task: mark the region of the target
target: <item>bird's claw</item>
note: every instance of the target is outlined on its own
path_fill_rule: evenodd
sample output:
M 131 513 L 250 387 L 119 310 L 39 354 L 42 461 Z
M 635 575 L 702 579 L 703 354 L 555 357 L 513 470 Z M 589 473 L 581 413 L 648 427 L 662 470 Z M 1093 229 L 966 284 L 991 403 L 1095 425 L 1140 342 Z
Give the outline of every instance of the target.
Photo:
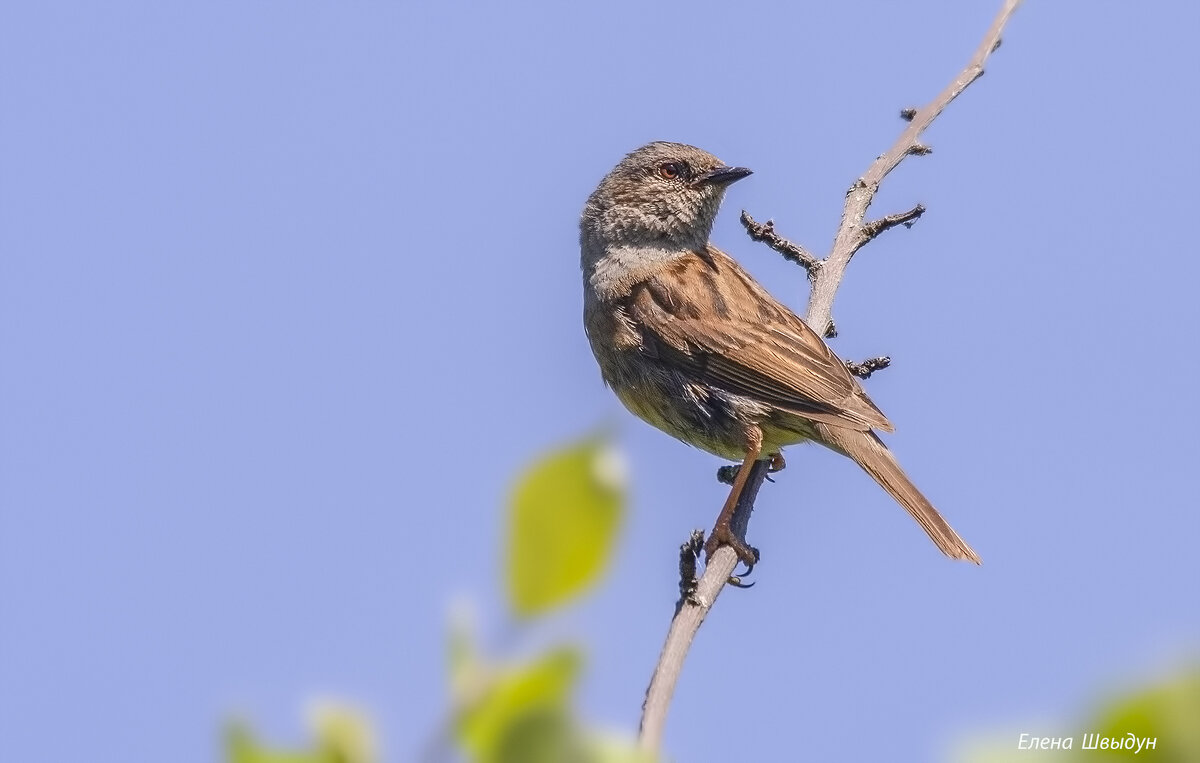
M 723 484 L 732 485 L 734 482 L 740 469 L 740 465 L 726 465 L 718 468 L 717 473 L 717 481 Z
M 747 577 L 754 571 L 755 563 L 746 563 L 746 570 L 740 574 L 731 575 L 727 580 L 727 584 L 739 588 L 746 589 L 754 586 L 755 582 L 745 582 L 743 579 Z M 755 554 L 757 560 L 757 549 L 750 547 Z
M 736 553 L 740 561 L 747 566 L 746 572 L 741 576 L 734 576 L 739 578 L 748 576 L 760 559 L 759 551 L 748 544 L 734 533 L 731 528 L 725 525 L 718 524 L 713 530 L 704 546 L 706 564 L 720 546 L 727 545 Z M 742 584 L 737 587 L 747 587 Z

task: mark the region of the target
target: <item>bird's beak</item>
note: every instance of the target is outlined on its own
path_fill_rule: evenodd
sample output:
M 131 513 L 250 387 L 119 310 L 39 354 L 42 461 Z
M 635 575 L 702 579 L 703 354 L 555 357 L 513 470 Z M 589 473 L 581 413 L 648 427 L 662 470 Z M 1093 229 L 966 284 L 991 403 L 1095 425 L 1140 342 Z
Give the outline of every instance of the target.
M 698 176 L 692 182 L 692 186 L 702 186 L 712 184 L 727 185 L 752 174 L 752 170 L 741 167 L 719 166 Z

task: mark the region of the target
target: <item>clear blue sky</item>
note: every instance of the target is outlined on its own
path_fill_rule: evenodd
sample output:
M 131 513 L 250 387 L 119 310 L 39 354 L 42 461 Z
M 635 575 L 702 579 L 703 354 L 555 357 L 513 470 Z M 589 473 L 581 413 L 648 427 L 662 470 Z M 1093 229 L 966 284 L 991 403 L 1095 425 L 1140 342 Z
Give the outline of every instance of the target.
M 469 595 L 495 648 L 512 649 L 499 605 L 498 510 L 515 470 L 543 449 L 614 420 L 633 467 L 633 501 L 616 569 L 602 591 L 570 612 L 559 629 L 587 640 L 591 662 L 579 701 L 588 719 L 633 729 L 676 593 L 674 550 L 692 527 L 710 525 L 725 489 L 711 478 L 718 462 L 633 420 L 602 386 L 581 329 L 576 220 L 587 193 L 623 153 L 653 138 L 692 142 L 756 173 L 732 189 L 713 237 L 790 305 L 803 306 L 804 277 L 739 231 L 741 207 L 821 252 L 830 244 L 846 187 L 902 128 L 897 109 L 929 100 L 967 60 L 1000 3 L 637 3 L 594 4 L 217 2 L 12 3 L 0 20 L 0 739 L 11 760 L 214 761 L 221 720 L 239 711 L 276 742 L 299 742 L 306 698 L 338 695 L 370 708 L 391 761 L 410 760 L 444 712 L 443 638 L 448 601 Z M 764 552 L 756 589 L 725 595 L 696 642 L 670 718 L 667 747 L 680 761 L 756 759 L 943 760 L 958 739 L 1032 717 L 1071 717 L 1100 690 L 1177 666 L 1200 651 L 1196 475 L 1197 282 L 1196 3 L 1098 4 L 1031 2 L 1020 10 L 988 72 L 926 135 L 934 154 L 904 163 L 877 200 L 878 214 L 924 202 L 930 211 L 912 230 L 895 230 L 857 256 L 836 305 L 844 357 L 891 354 L 896 364 L 866 385 L 898 427 L 889 442 L 910 473 L 986 560 L 982 569 L 945 561 L 900 509 L 850 463 L 815 449 L 793 449 L 788 470 L 762 492 L 750 537 Z

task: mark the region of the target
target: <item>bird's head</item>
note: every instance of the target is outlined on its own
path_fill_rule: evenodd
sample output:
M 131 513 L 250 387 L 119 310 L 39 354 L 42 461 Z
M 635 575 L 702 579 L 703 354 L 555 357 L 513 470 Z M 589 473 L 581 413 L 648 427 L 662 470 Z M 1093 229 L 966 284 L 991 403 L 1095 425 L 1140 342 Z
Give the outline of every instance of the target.
M 705 246 L 726 188 L 732 183 L 751 174 L 751 170 L 727 165 L 707 152 L 690 145 L 666 142 L 654 142 L 641 147 L 624 157 L 604 179 L 589 198 L 583 214 L 582 234 L 585 239 L 594 236 L 606 243 L 661 245 L 701 249 Z

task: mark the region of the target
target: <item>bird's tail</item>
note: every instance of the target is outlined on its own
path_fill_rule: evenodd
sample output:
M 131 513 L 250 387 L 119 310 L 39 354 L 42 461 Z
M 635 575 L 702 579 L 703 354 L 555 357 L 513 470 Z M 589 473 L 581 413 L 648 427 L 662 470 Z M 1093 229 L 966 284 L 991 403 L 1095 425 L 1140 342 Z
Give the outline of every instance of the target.
M 890 451 L 874 433 L 825 424 L 817 424 L 819 439 L 824 444 L 850 457 L 909 512 L 943 553 L 955 559 L 965 559 L 980 565 L 981 560 L 907 477 Z

